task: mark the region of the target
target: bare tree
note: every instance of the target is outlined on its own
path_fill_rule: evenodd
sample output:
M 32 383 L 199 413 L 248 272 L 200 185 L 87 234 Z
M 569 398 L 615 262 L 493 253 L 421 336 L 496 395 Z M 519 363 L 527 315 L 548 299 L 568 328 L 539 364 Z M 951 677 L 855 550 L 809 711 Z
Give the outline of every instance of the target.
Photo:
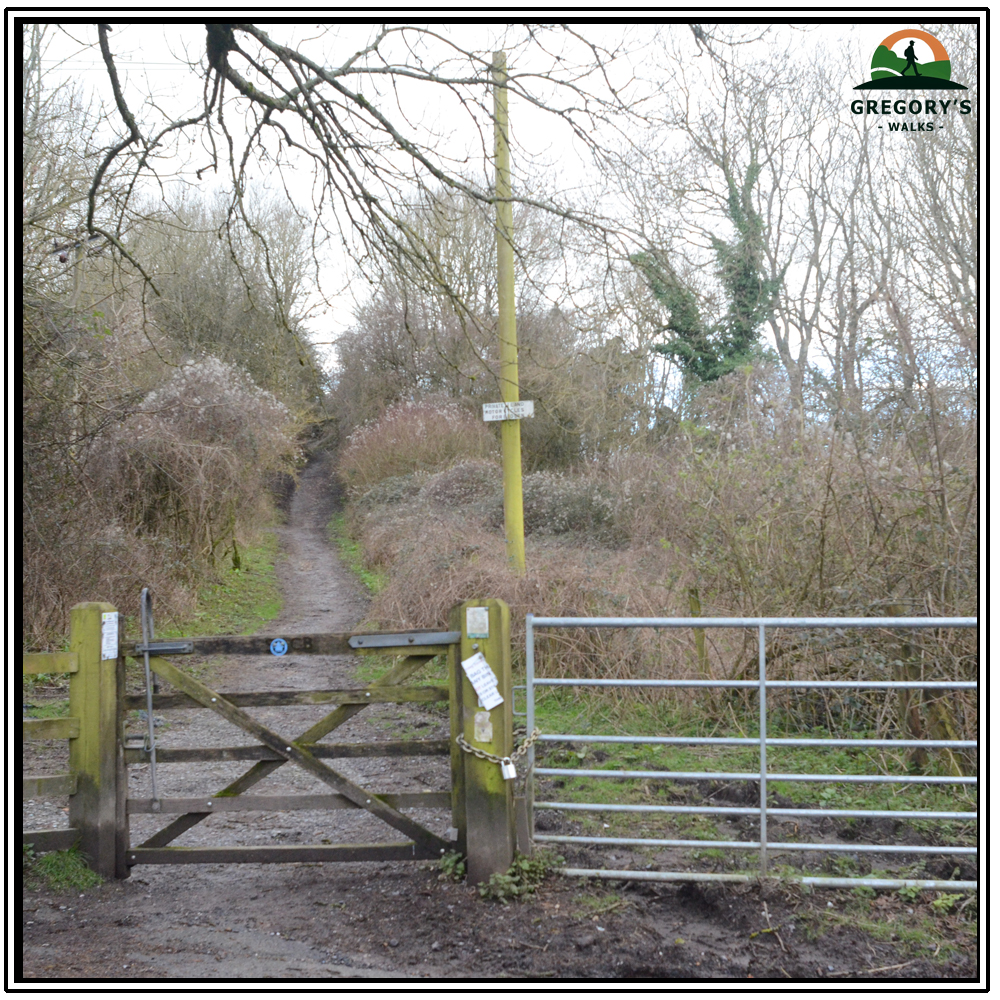
M 110 24 L 94 26 L 118 122 L 119 137 L 105 148 L 91 179 L 87 225 L 113 243 L 120 255 L 150 278 L 148 268 L 124 241 L 121 227 L 102 225 L 97 208 L 108 171 L 125 165 L 136 191 L 144 178 L 156 178 L 158 158 L 186 143 L 204 151 L 204 159 L 192 164 L 191 177 L 228 176 L 231 217 L 250 223 L 245 201 L 249 189 L 265 175 L 300 205 L 308 199 L 314 250 L 319 258 L 332 247 L 348 251 L 372 277 L 384 260 L 407 256 L 418 267 L 425 267 L 426 246 L 405 224 L 406 209 L 423 190 L 448 189 L 485 204 L 493 203 L 491 171 L 484 170 L 473 181 L 467 158 L 486 164 L 492 159 L 491 53 L 463 43 L 468 31 L 401 24 L 376 26 L 359 49 L 336 29 L 283 31 L 280 39 L 252 22 L 207 22 L 203 57 L 177 66 L 202 87 L 203 99 L 193 111 L 165 108 L 153 99 L 134 110 L 120 77 Z M 544 112 L 567 144 L 576 143 L 600 158 L 604 139 L 623 141 L 623 123 L 636 115 L 640 96 L 628 60 L 628 32 L 615 32 L 607 43 L 590 39 L 573 27 L 510 26 L 497 42 L 510 52 L 509 90 L 534 114 Z M 515 197 L 562 216 L 600 224 L 597 212 L 574 209 L 556 200 L 533 198 L 522 188 Z M 458 142 L 421 119 L 421 102 L 440 108 L 438 118 L 465 129 L 467 140 Z

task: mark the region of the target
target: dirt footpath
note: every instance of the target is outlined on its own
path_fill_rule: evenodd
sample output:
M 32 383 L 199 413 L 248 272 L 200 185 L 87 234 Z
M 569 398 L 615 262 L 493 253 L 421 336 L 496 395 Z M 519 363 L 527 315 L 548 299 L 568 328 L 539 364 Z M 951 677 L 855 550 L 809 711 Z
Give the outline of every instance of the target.
M 23 908 L 23 978 L 35 980 L 101 980 L 254 981 L 334 979 L 776 979 L 973 979 L 979 975 L 975 940 L 938 951 L 915 949 L 886 934 L 877 939 L 859 930 L 850 915 L 857 902 L 849 892 L 805 895 L 778 885 L 731 888 L 596 882 L 551 878 L 531 901 L 506 905 L 481 900 L 476 889 L 448 881 L 429 863 L 287 864 L 283 865 L 136 866 L 130 879 L 81 892 L 25 892 Z M 286 609 L 272 627 L 273 634 L 348 630 L 364 616 L 365 600 L 326 542 L 325 525 L 333 512 L 328 468 L 320 461 L 305 469 L 281 535 L 284 553 L 279 569 Z M 229 814 L 213 816 L 175 840 L 176 845 L 398 842 L 400 836 L 367 814 L 343 811 Z M 226 658 L 196 666 L 207 682 L 224 691 L 317 688 L 350 684 L 359 663 L 353 657 Z M 446 789 L 449 778 L 448 758 L 384 759 L 338 761 L 334 766 L 365 786 L 386 792 Z M 431 707 L 375 705 L 337 731 L 336 741 L 448 736 L 447 716 Z M 207 711 L 164 711 L 158 739 L 161 746 L 243 746 L 250 740 Z M 216 792 L 250 765 L 228 763 L 160 765 L 157 778 L 162 797 Z M 320 782 L 286 765 L 253 789 L 256 795 L 328 790 Z M 283 733 L 296 734 L 325 713 L 320 708 L 258 709 L 252 714 Z M 30 828 L 65 825 L 64 802 L 27 803 L 24 824 Z M 132 817 L 132 843 L 138 843 L 166 823 L 160 816 Z M 890 893 L 870 903 L 887 921 L 902 913 L 907 902 Z M 445 811 L 421 810 L 412 816 L 443 835 L 451 820 Z M 148 797 L 149 777 L 146 767 L 132 767 L 130 795 Z M 954 946 L 957 928 L 941 921 L 941 941 Z M 910 918 L 921 918 L 920 904 L 909 903 Z

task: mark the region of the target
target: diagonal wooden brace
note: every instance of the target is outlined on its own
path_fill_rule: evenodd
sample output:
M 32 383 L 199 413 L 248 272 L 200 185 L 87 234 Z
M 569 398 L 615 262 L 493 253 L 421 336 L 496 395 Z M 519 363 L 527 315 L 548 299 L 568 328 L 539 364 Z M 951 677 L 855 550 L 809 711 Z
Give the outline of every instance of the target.
M 368 704 L 354 704 L 337 707 L 293 741 L 298 745 L 318 742 L 324 736 L 338 728 L 351 718 L 367 708 Z M 240 795 L 254 786 L 282 766 L 286 761 L 260 761 L 216 795 L 226 797 Z M 210 812 L 198 812 L 180 816 L 140 845 L 145 848 L 165 846 L 209 816 Z M 404 659 L 371 685 L 380 687 L 400 684 L 431 660 L 434 656 L 411 656 Z M 151 669 L 165 677 L 166 673 L 160 670 L 161 663 L 175 670 L 169 662 L 158 658 L 151 658 Z M 220 697 L 211 692 L 210 697 Z M 207 707 L 216 708 L 213 703 Z
M 293 741 L 288 741 L 253 718 L 218 694 L 165 660 L 158 659 L 155 669 L 158 674 L 174 686 L 243 730 L 268 747 L 311 773 L 339 793 L 429 849 L 447 850 L 450 844 L 390 806 L 386 802 L 357 785 L 324 763 Z

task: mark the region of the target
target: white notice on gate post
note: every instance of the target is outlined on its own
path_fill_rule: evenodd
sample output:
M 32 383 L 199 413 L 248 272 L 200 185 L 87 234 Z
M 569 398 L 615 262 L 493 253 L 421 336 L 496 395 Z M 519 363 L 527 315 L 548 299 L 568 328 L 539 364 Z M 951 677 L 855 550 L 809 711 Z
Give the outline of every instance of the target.
M 462 661 L 462 666 L 479 699 L 483 708 L 490 710 L 503 702 L 503 697 L 499 694 L 497 678 L 482 653 L 478 652 L 471 657 Z
M 104 612 L 102 616 L 101 641 L 101 660 L 117 659 L 118 654 L 118 612 Z
M 519 419 L 533 416 L 534 410 L 534 401 L 524 401 L 488 403 L 483 404 L 483 421 L 495 421 Z

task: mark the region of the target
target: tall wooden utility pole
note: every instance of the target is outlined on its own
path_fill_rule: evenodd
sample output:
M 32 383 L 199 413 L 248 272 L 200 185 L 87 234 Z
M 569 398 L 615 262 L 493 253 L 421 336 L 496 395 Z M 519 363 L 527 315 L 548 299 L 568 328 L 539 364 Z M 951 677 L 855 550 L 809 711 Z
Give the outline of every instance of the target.
M 506 56 L 502 50 L 493 53 L 492 73 L 494 88 L 495 144 L 496 173 L 495 186 L 496 201 L 498 316 L 501 368 L 501 398 L 504 403 L 519 402 L 518 359 L 515 308 L 513 240 L 513 215 L 511 199 L 510 154 L 508 139 L 507 73 Z M 525 573 L 525 557 L 520 426 L 519 419 L 503 419 L 501 423 L 506 548 L 509 563 L 519 575 Z

